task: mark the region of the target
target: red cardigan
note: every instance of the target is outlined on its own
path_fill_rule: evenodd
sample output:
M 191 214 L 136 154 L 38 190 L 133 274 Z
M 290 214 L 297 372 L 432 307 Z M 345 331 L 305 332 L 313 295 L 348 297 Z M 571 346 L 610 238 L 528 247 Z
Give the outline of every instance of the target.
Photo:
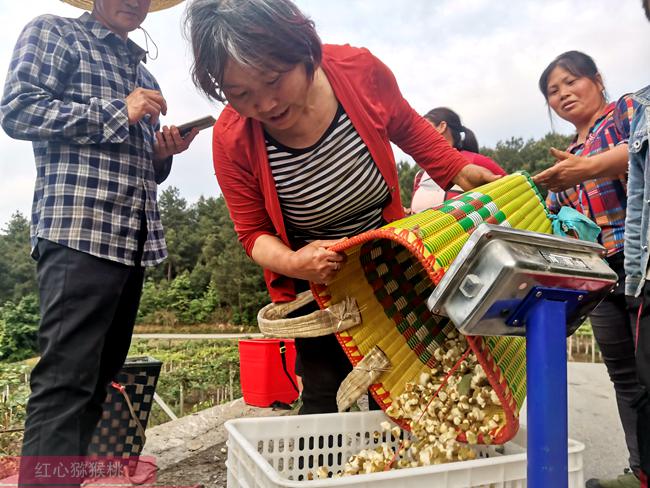
M 412 157 L 443 188 L 451 187 L 451 180 L 468 162 L 444 140 L 430 124 L 413 110 L 401 94 L 393 73 L 366 49 L 334 45 L 323 45 L 322 67 L 336 95 L 372 156 L 392 195 L 383 212 L 384 221 L 390 222 L 403 217 L 396 164 L 390 144 L 390 140 Z M 260 235 L 267 234 L 279 237 L 285 244 L 290 245 L 266 150 L 262 126 L 259 121 L 241 116 L 230 106 L 226 106 L 215 125 L 213 132 L 213 157 L 216 176 L 240 241 L 250 257 L 255 241 Z M 265 269 L 266 284 L 273 302 L 285 302 L 295 299 L 294 280 Z

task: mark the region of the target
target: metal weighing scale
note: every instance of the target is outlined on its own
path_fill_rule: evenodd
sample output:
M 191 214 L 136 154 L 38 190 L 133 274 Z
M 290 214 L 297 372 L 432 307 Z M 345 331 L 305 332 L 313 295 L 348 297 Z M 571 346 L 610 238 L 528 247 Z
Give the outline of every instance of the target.
M 594 243 L 482 223 L 470 237 L 426 303 L 434 314 L 448 316 L 462 334 L 468 335 L 491 336 L 525 336 L 527 351 L 527 394 L 528 487 L 533 488 L 568 487 L 568 443 L 566 338 L 576 330 L 586 317 L 614 287 L 618 278 L 603 259 L 606 248 Z

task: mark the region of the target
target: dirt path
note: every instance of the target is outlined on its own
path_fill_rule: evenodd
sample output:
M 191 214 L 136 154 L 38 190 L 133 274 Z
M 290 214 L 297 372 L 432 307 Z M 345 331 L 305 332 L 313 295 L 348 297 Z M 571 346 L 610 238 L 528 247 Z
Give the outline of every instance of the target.
M 154 457 L 159 470 L 156 479 L 156 486 L 175 487 L 187 487 L 201 485 L 205 488 L 225 488 L 227 481 L 227 470 L 225 464 L 227 457 L 226 445 L 227 433 L 224 425 L 229 419 L 263 417 L 292 414 L 290 411 L 253 407 L 245 404 L 242 398 L 231 402 L 213 407 L 152 428 L 147 431 L 147 443 L 142 455 Z
M 159 472 L 157 478 L 157 485 L 171 487 L 182 486 L 203 485 L 204 488 L 225 488 L 227 483 L 227 472 L 225 462 L 228 454 L 225 451 L 227 443 L 223 442 L 207 449 Z

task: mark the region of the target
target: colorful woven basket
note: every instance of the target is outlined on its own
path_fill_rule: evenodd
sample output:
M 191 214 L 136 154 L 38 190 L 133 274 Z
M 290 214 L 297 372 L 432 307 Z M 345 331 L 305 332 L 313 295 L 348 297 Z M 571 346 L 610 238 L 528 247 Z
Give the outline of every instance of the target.
M 433 315 L 426 306 L 427 299 L 472 232 L 480 223 L 485 222 L 551 234 L 551 224 L 543 201 L 527 173 L 515 173 L 466 193 L 433 208 L 343 241 L 331 249 L 348 254 L 347 262 L 332 283 L 326 286 L 312 284 L 312 291 L 320 307 L 325 308 L 351 297 L 357 301 L 362 315 L 362 324 L 336 334 L 339 341 L 354 366 L 374 347 L 378 346 L 388 357 L 392 366 L 370 390 L 383 411 L 390 406 L 392 399 L 402 394 L 407 382 L 416 382 L 422 372 L 427 372 L 436 364 L 431 352 L 443 344 L 449 332 L 456 328 L 447 318 Z M 498 429 L 491 434 L 494 443 L 504 443 L 517 433 L 519 410 L 526 396 L 525 339 L 512 337 L 475 337 L 468 337 L 469 345 L 476 355 L 501 403 L 501 407 L 492 407 L 502 420 Z

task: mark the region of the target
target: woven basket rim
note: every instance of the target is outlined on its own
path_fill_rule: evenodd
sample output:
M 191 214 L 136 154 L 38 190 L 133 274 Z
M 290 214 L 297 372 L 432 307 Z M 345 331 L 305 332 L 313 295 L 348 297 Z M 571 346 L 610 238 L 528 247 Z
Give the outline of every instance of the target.
M 505 425 L 498 431 L 496 436 L 493 440 L 494 443 L 503 443 L 508 441 L 517 433 L 519 425 L 517 409 L 513 407 L 514 397 L 504 376 L 495 372 L 482 355 L 476 355 L 486 374 L 490 379 L 490 384 L 498 384 L 501 388 L 495 388 L 495 392 L 500 399 L 506 419 Z M 389 239 L 407 248 L 418 261 L 424 265 L 426 261 L 426 257 L 405 238 L 400 233 L 413 233 L 409 230 L 397 227 L 386 226 L 379 229 L 368 231 L 362 234 L 349 238 L 334 245 L 330 249 L 337 252 L 343 252 L 354 247 L 359 246 L 376 239 Z M 312 292 L 320 308 L 328 307 L 329 291 L 327 286 L 311 283 Z M 346 355 L 354 367 L 359 362 L 358 358 L 351 355 L 343 338 L 350 333 L 346 332 L 336 334 L 338 340 Z M 479 336 L 466 336 L 469 346 L 475 353 L 483 350 L 484 341 Z M 437 273 L 427 266 L 425 271 L 436 286 L 442 277 L 442 273 Z M 378 386 L 372 385 L 369 390 L 378 398 Z M 396 421 L 402 428 L 409 430 L 408 425 L 402 421 Z

